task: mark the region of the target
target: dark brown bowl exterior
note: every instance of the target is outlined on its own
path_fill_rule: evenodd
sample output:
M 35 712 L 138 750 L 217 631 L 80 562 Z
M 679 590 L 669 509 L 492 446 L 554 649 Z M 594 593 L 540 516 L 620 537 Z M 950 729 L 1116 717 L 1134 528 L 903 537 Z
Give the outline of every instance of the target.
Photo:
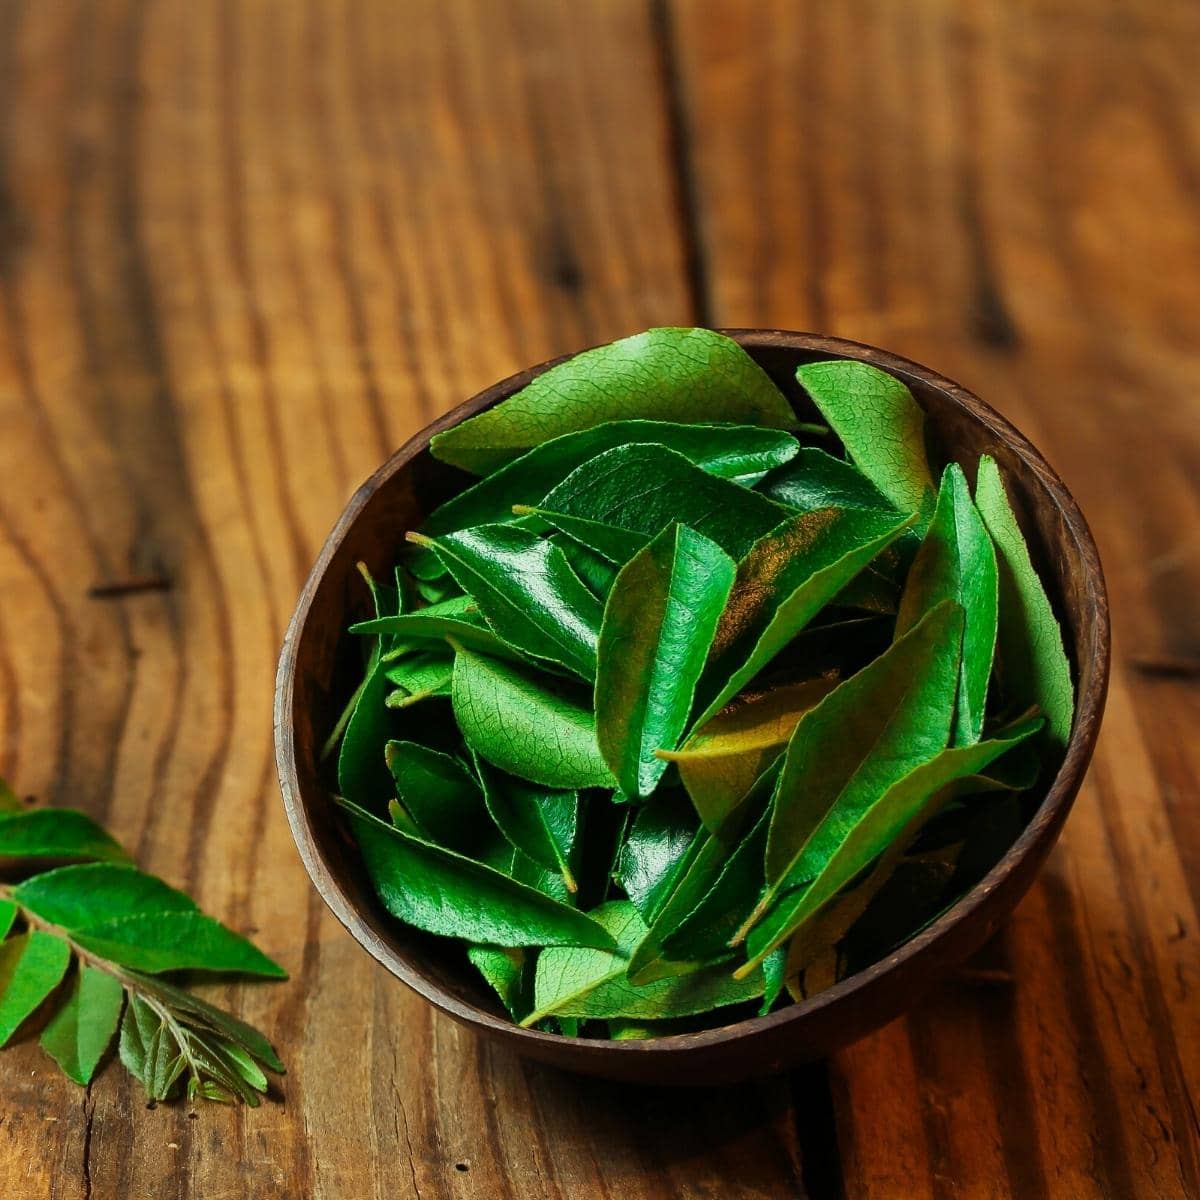
M 284 641 L 278 673 L 274 718 L 278 770 L 289 823 L 306 868 L 326 903 L 362 946 L 399 979 L 451 1017 L 524 1055 L 567 1069 L 633 1082 L 706 1085 L 766 1074 L 822 1056 L 866 1034 L 910 1008 L 930 986 L 969 956 L 995 932 L 1030 886 L 1059 833 L 1091 759 L 1107 690 L 1110 646 L 1108 607 L 1102 571 L 1093 538 L 1070 493 L 1039 453 L 1017 430 L 971 393 L 927 368 L 871 347 L 836 338 L 782 331 L 728 330 L 803 410 L 806 404 L 793 379 L 797 364 L 831 356 L 871 362 L 906 381 L 927 413 L 933 443 L 945 455 L 970 463 L 987 451 L 1000 463 L 1061 621 L 1076 673 L 1078 714 L 1063 763 L 1029 825 L 997 866 L 960 902 L 892 955 L 805 1002 L 721 1028 L 648 1041 L 614 1042 L 571 1039 L 519 1028 L 507 1019 L 457 946 L 408 928 L 388 916 L 376 898 L 358 856 L 318 775 L 318 752 L 352 686 L 338 670 L 347 661 L 345 628 L 366 609 L 356 562 L 363 560 L 378 574 L 391 569 L 405 530 L 417 527 L 425 514 L 460 487 L 467 477 L 430 457 L 426 448 L 433 435 L 509 397 L 553 363 L 546 363 L 506 379 L 464 403 L 414 437 L 359 489 L 335 525 L 304 587 Z

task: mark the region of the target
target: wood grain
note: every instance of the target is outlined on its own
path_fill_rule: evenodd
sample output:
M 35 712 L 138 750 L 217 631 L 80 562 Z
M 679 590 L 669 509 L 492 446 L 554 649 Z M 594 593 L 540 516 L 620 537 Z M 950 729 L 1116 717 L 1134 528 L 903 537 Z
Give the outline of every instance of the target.
M 273 1034 L 290 1066 L 281 1101 L 257 1111 L 147 1111 L 115 1068 L 80 1093 L 26 1042 L 0 1056 L 0 1197 L 705 1196 L 1186 1196 L 1200 1194 L 1197 906 L 1200 895 L 1200 694 L 1194 676 L 1133 670 L 1134 659 L 1200 659 L 1199 524 L 1200 97 L 1195 82 L 1200 13 L 1182 0 L 1032 0 L 1022 5 L 599 0 L 584 3 L 264 0 L 0 0 L 0 769 L 22 790 L 102 814 L 143 860 L 260 942 L 294 972 L 290 984 L 232 990 L 222 997 Z M 990 970 L 830 1063 L 828 1112 L 820 1072 L 722 1093 L 645 1094 L 564 1078 L 488 1050 L 389 981 L 320 909 L 290 845 L 272 773 L 269 708 L 274 655 L 301 578 L 352 487 L 429 417 L 520 366 L 654 323 L 693 321 L 814 328 L 885 345 L 960 378 L 1011 417 L 1048 453 L 1092 519 L 1107 564 L 1117 631 L 1116 673 L 1098 760 L 1049 871 L 1008 927 Z M 149 577 L 168 585 L 103 599 L 88 591 Z
M 979 391 L 1033 438 L 1070 485 L 1095 528 L 1110 579 L 1116 638 L 1114 684 L 1095 767 L 1049 868 L 994 950 L 1005 965 L 996 983 L 953 993 L 830 1063 L 847 1196 L 1190 1196 L 1200 1192 L 1197 912 L 1196 677 L 1133 672 L 1131 655 L 1193 657 L 1200 642 L 1198 512 L 1200 342 L 1184 315 L 1200 300 L 1197 223 L 1200 99 L 1187 68 L 1200 45 L 1196 10 L 1173 4 L 893 5 L 679 4 L 672 14 L 712 320 L 832 329 L 926 360 Z

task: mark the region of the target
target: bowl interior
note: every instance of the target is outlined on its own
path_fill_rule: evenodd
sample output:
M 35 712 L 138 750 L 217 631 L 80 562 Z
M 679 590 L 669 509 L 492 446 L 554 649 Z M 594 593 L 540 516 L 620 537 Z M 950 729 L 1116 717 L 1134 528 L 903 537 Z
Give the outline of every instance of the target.
M 432 434 L 504 399 L 550 363 L 502 382 L 453 411 L 405 445 L 357 493 L 335 527 L 302 594 L 282 657 L 275 719 L 281 776 L 297 843 L 313 880 L 335 912 L 370 952 L 407 983 L 453 1016 L 520 1038 L 544 1039 L 550 1036 L 516 1029 L 456 945 L 409 928 L 387 916 L 370 886 L 356 850 L 329 799 L 318 751 L 355 685 L 356 651 L 345 628 L 368 614 L 369 602 L 355 564 L 363 560 L 377 576 L 391 572 L 406 530 L 417 527 L 425 515 L 472 478 L 432 458 L 426 447 Z M 1062 813 L 1037 814 L 1049 831 L 1046 845 L 1037 849 L 1030 829 L 980 886 L 990 887 L 997 872 L 1013 869 L 1024 854 L 1044 855 L 1070 803 L 1089 756 L 1107 677 L 1107 619 L 1102 579 L 1090 533 L 1064 487 L 1034 448 L 1013 428 L 971 394 L 926 369 L 877 350 L 836 339 L 768 331 L 732 331 L 805 416 L 813 410 L 793 377 L 798 364 L 827 357 L 851 357 L 873 362 L 906 380 L 927 414 L 931 457 L 936 466 L 958 458 L 971 478 L 977 456 L 989 452 L 1002 466 L 1034 557 L 1062 623 L 1077 685 L 1077 727 L 1057 781 L 1042 806 L 1061 805 Z M 924 947 L 969 914 L 968 896 L 920 936 Z M 792 1015 L 804 1005 L 726 1027 L 727 1033 Z M 591 1043 L 609 1054 L 641 1050 L 641 1043 Z M 864 971 L 830 990 L 849 995 Z

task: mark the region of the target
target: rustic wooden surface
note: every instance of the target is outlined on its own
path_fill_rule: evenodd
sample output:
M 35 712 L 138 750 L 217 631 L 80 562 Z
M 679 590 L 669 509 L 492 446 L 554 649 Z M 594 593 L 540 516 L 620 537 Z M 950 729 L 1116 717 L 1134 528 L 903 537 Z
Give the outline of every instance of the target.
M 1200 1195 L 1200 963 L 1198 957 L 1200 650 L 1200 10 L 1183 0 L 980 0 L 443 2 L 254 0 L 0 0 L 0 769 L 19 789 L 101 814 L 143 860 L 260 942 L 294 973 L 289 984 L 231 989 L 224 998 L 270 1031 L 290 1067 L 279 1100 L 257 1111 L 146 1109 L 118 1068 L 78 1091 L 27 1042 L 0 1055 L 0 1197 L 463 1197 L 1192 1197 Z M 960 378 L 1011 417 L 1047 452 L 1090 516 L 1108 567 L 1117 640 L 1108 716 L 1092 773 L 1049 868 L 983 963 L 916 1013 L 821 1066 L 770 1083 L 717 1092 L 645 1093 L 555 1075 L 483 1047 L 387 979 L 319 907 L 291 845 L 275 784 L 269 720 L 274 657 L 298 584 L 351 488 L 429 417 L 518 366 L 659 322 L 814 328 L 878 343 Z M 89 588 L 133 582 L 139 590 L 96 597 Z

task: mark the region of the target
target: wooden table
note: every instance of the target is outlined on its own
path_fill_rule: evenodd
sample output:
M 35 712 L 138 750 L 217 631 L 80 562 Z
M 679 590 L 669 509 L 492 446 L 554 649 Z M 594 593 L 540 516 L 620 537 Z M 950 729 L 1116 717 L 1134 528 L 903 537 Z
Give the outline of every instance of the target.
M 182 885 L 288 966 L 289 984 L 229 989 L 223 998 L 271 1032 L 290 1068 L 279 1100 L 259 1110 L 149 1110 L 117 1066 L 85 1092 L 64 1081 L 29 1040 L 0 1055 L 0 1194 L 2 1198 L 451 1197 L 1200 1197 L 1200 962 L 1198 958 L 1200 695 L 1200 8 L 1183 0 L 917 0 L 318 2 L 295 0 L 0 0 L 0 768 L 20 790 L 102 815 L 147 867 Z M 1050 456 L 1089 513 L 1110 574 L 1117 646 L 1107 720 L 1094 767 L 1052 863 L 979 969 L 948 984 L 915 1013 L 822 1065 L 756 1086 L 700 1093 L 641 1092 L 560 1076 L 487 1049 L 387 978 L 326 914 L 304 876 L 285 824 L 272 761 L 270 710 L 275 654 L 299 584 L 348 493 L 385 455 L 438 412 L 520 365 L 664 322 L 777 326 L 833 332 L 891 347 L 963 380 L 1015 420 Z

